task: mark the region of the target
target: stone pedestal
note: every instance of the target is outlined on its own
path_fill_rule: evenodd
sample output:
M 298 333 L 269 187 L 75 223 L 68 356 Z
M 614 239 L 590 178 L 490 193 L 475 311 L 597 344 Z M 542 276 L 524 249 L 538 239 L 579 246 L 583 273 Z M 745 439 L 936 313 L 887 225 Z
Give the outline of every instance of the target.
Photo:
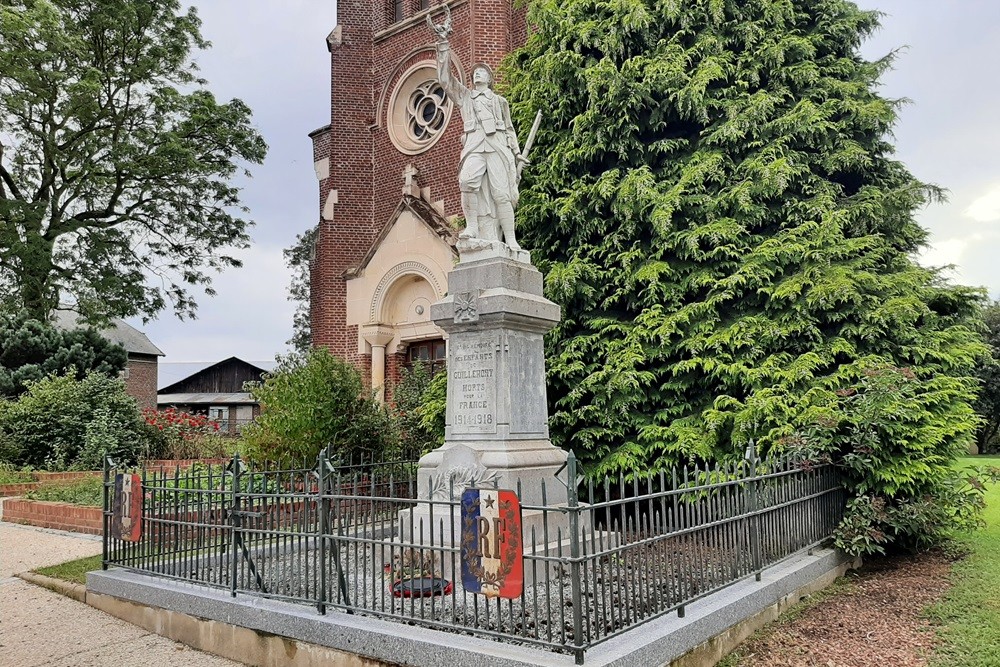
M 501 488 L 517 489 L 517 480 L 521 482 L 521 504 L 529 505 L 541 504 L 541 481 L 548 483 L 549 503 L 560 501 L 566 489 L 555 481 L 555 473 L 566 460 L 566 453 L 549 443 L 543 337 L 560 319 L 560 308 L 542 296 L 542 276 L 532 265 L 499 253 L 471 262 L 466 258 L 448 275 L 448 296 L 431 306 L 431 319 L 448 333 L 448 390 L 445 445 L 420 459 L 418 497 L 447 498 L 452 481 L 458 493 L 471 484 L 496 484 Z

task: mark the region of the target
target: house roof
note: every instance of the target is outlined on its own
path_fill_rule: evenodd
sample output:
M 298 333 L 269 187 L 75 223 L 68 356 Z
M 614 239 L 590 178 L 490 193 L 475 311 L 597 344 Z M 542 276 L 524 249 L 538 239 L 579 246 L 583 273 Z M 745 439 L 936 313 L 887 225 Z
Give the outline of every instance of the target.
M 248 392 L 238 392 L 234 393 L 192 393 L 158 394 L 156 403 L 161 406 L 170 405 L 183 405 L 200 404 L 224 405 L 245 404 L 254 405 L 258 403 Z
M 123 346 L 128 353 L 158 356 L 166 355 L 149 340 L 146 334 L 133 327 L 120 319 L 113 319 L 107 327 L 98 329 L 99 333 L 108 340 Z M 52 320 L 55 327 L 65 330 L 86 327 L 77 314 L 69 311 L 56 311 L 53 315 Z
M 233 356 L 222 361 L 197 362 L 162 362 L 158 364 L 158 372 L 157 391 L 162 391 L 212 367 L 230 360 L 235 359 L 254 367 L 263 372 L 273 371 L 278 364 L 274 361 L 246 361 Z

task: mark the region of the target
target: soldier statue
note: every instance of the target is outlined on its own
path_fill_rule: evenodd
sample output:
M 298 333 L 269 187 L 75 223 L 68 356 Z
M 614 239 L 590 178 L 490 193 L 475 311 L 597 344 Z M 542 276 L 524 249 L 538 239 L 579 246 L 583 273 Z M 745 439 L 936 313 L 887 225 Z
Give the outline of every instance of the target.
M 520 169 L 528 161 L 521 153 L 511 119 L 508 101 L 492 90 L 493 70 L 485 63 L 477 63 L 472 70 L 472 89 L 453 77 L 451 70 L 451 51 L 448 38 L 452 30 L 450 12 L 445 4 L 447 15 L 444 25 L 435 25 L 427 16 L 427 23 L 438 37 L 437 50 L 437 73 L 439 81 L 453 101 L 459 106 L 464 125 L 463 145 L 459 166 L 459 181 L 462 207 L 466 220 L 466 228 L 460 235 L 460 239 L 502 240 L 513 250 L 520 250 L 514 227 L 514 209 L 518 201 L 518 184 Z

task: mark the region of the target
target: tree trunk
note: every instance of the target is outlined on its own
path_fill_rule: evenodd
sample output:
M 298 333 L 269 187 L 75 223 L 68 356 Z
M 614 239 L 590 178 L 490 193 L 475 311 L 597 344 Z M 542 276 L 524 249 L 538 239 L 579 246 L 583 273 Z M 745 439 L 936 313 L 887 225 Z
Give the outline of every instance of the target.
M 20 274 L 15 277 L 20 304 L 24 314 L 28 318 L 47 321 L 54 309 L 58 306 L 59 292 L 53 282 L 55 266 L 53 260 L 54 242 L 39 234 L 28 235 L 20 253 L 21 267 Z

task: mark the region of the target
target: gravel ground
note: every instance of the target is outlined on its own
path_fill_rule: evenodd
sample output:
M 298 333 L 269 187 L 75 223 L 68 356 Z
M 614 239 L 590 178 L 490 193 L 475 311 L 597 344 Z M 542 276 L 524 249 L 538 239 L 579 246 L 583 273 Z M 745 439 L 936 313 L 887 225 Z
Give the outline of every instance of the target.
M 429 623 L 439 622 L 452 627 L 499 631 L 510 636 L 540 640 L 552 644 L 571 644 L 573 631 L 571 577 L 552 566 L 546 582 L 545 563 L 527 558 L 524 563 L 526 579 L 523 600 L 492 600 L 487 604 L 481 596 L 466 593 L 460 583 L 459 563 L 448 560 L 434 570 L 453 583 L 453 595 L 411 599 L 393 597 L 391 588 L 395 578 L 385 568 L 401 550 L 380 546 L 376 548 L 358 546 L 341 550 L 341 565 L 347 578 L 347 595 L 354 607 L 371 610 L 382 615 L 417 619 Z M 580 593 L 584 604 L 584 636 L 595 641 L 674 605 L 681 599 L 689 599 L 731 581 L 735 565 L 734 556 L 718 548 L 713 559 L 705 548 L 692 555 L 680 541 L 627 551 L 623 555 L 601 558 L 597 569 L 585 569 Z M 273 595 L 308 600 L 317 597 L 318 559 L 314 549 L 272 554 L 265 548 L 251 550 L 250 556 L 267 592 Z M 187 564 L 174 572 L 187 579 L 209 581 L 228 587 L 230 566 L 228 557 Z M 246 559 L 239 559 L 239 589 L 253 593 L 260 590 Z M 337 573 L 332 563 L 326 577 L 331 595 L 336 595 Z M 739 568 L 749 568 L 744 559 L 740 559 Z
M 948 578 L 952 563 L 945 554 L 936 551 L 915 556 L 872 559 L 863 570 L 849 576 L 850 584 L 843 590 L 785 621 L 778 623 L 741 645 L 736 654 L 739 658 L 730 663 L 734 667 L 922 667 L 928 664 L 934 645 L 934 633 L 929 621 L 923 617 L 923 610 L 941 596 L 949 587 Z

